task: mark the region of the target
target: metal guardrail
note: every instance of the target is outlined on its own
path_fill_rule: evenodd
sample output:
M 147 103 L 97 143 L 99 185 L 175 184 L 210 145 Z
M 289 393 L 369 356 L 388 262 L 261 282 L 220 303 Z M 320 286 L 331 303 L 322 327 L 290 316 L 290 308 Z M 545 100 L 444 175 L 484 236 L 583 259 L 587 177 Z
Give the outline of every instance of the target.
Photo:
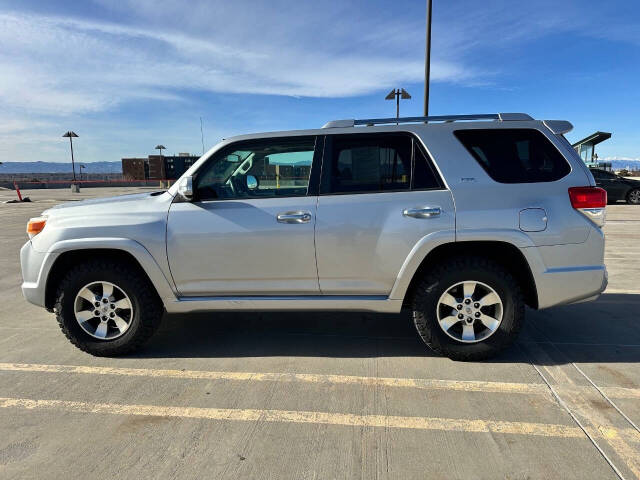
M 75 180 L 70 179 L 66 180 L 26 180 L 0 181 L 0 187 L 16 190 L 19 188 L 28 190 L 33 189 L 56 189 L 67 188 L 73 185 L 90 188 L 95 187 L 136 187 L 165 188 L 169 187 L 175 180 L 160 179 L 132 180 L 119 179 L 101 180 Z

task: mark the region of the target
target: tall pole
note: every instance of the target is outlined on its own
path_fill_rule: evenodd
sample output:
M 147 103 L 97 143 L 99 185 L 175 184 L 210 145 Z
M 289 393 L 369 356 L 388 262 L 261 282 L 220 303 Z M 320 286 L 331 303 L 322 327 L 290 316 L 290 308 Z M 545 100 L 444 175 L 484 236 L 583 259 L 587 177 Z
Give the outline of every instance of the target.
M 70 142 L 71 154 L 72 162 L 73 180 L 75 183 L 76 179 L 75 173 L 74 158 L 72 141 L 72 136 L 69 136 Z
M 430 62 L 431 40 L 431 27 L 432 5 L 432 0 L 426 0 L 426 36 L 425 59 L 425 72 L 424 95 L 424 116 L 427 117 L 429 110 L 429 94 L 430 72 Z
M 201 136 L 202 146 L 202 155 L 204 155 L 204 141 L 203 130 L 203 126 L 202 117 L 200 117 Z
M 399 109 L 400 91 L 398 90 L 396 90 L 396 111 L 396 117 L 398 120 L 399 116 Z

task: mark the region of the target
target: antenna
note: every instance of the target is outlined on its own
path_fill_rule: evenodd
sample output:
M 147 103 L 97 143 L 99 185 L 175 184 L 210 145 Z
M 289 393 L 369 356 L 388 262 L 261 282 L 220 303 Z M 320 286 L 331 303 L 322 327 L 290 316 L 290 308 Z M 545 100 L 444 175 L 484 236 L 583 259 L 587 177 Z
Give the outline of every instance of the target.
M 203 123 L 201 115 L 200 118 L 201 135 L 202 147 L 202 155 L 204 155 L 204 144 L 203 127 Z

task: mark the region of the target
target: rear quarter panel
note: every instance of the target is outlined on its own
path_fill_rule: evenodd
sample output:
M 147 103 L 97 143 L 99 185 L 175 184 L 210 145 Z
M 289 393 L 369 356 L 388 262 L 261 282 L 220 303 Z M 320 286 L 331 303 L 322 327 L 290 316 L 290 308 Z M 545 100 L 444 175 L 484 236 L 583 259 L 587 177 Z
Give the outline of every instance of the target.
M 568 194 L 568 187 L 589 185 L 592 181 L 581 167 L 572 159 L 568 159 L 571 169 L 568 175 L 554 182 L 506 184 L 496 182 L 488 175 L 453 134 L 454 130 L 473 128 L 534 128 L 540 131 L 567 157 L 558 139 L 540 122 L 472 122 L 465 124 L 454 124 L 430 125 L 428 129 L 423 129 L 420 135 L 429 151 L 441 170 L 453 194 L 456 210 L 456 230 L 457 240 L 487 240 L 501 231 L 523 233 L 530 241 L 531 246 L 574 244 L 585 242 L 592 226 L 581 214 L 572 208 Z M 520 227 L 519 211 L 527 208 L 543 208 L 547 215 L 547 228 L 539 232 L 521 232 Z

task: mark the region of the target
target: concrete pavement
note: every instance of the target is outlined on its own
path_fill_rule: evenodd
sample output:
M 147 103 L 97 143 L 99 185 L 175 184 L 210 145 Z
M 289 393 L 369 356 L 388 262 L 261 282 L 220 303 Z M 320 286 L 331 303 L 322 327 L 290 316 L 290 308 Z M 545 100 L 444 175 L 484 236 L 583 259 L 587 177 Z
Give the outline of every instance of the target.
M 407 315 L 276 313 L 201 314 L 166 318 L 160 331 L 139 354 L 116 359 L 94 358 L 75 349 L 61 334 L 52 315 L 23 301 L 20 291 L 19 248 L 26 240 L 26 219 L 63 200 L 144 190 L 140 189 L 84 189 L 80 195 L 60 190 L 29 191 L 32 204 L 0 204 L 1 273 L 0 280 L 0 478 L 349 478 L 577 478 L 640 478 L 640 410 L 640 246 L 640 208 L 623 205 L 608 206 L 606 260 L 611 278 L 608 292 L 595 302 L 527 312 L 527 324 L 518 344 L 495 360 L 484 363 L 458 363 L 431 354 L 418 339 Z M 0 190 L 0 202 L 16 193 Z

